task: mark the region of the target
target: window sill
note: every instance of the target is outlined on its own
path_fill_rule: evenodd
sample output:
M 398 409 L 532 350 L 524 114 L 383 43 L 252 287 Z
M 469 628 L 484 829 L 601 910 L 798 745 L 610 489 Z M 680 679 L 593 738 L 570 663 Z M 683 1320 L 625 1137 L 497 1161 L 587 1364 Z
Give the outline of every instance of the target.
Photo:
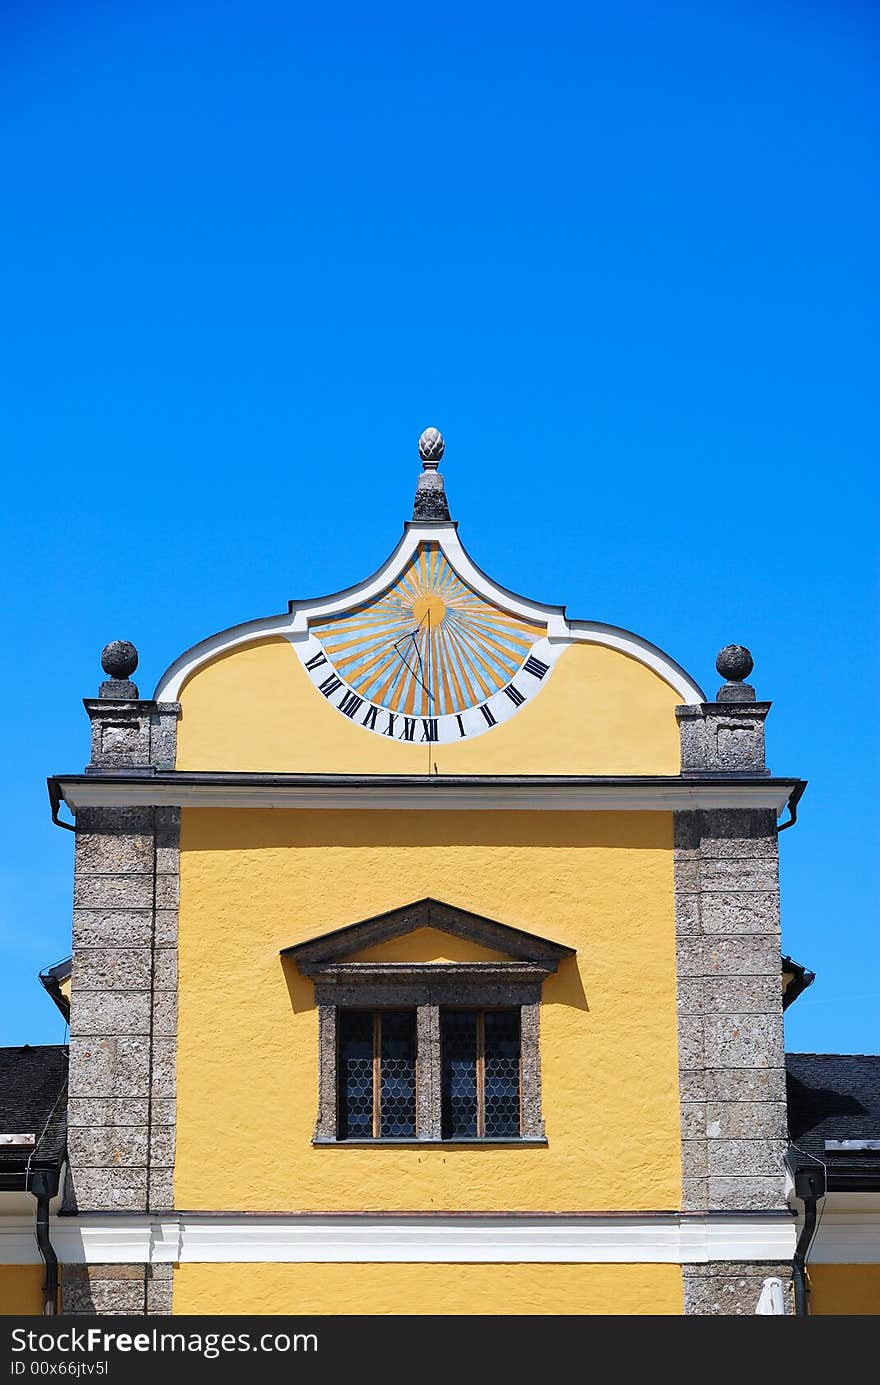
M 384 1147 L 447 1148 L 485 1146 L 529 1146 L 548 1147 L 547 1137 L 518 1137 L 460 1137 L 449 1139 L 421 1139 L 414 1137 L 385 1137 L 341 1140 L 322 1137 L 312 1138 L 312 1145 L 316 1147 Z

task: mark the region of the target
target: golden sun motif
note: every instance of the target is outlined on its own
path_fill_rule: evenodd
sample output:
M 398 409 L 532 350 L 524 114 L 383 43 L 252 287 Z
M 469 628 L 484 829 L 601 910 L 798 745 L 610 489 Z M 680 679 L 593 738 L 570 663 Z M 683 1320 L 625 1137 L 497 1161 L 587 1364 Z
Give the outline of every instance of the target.
M 459 578 L 437 544 L 422 544 L 392 588 L 378 599 L 339 616 L 315 622 L 309 629 L 319 640 L 340 676 L 362 697 L 393 712 L 419 716 L 442 716 L 478 705 L 508 684 L 535 642 L 544 636 L 547 629 L 512 616 L 480 597 Z

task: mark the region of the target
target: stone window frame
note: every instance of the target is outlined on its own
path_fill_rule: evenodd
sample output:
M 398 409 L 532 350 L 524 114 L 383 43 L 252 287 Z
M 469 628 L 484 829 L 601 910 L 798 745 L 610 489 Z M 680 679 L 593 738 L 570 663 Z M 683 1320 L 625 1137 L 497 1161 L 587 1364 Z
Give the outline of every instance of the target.
M 319 1034 L 318 1112 L 312 1143 L 316 1145 L 369 1146 L 412 1144 L 547 1144 L 541 1109 L 539 1026 L 541 987 L 546 972 L 513 980 L 504 976 L 505 964 L 491 966 L 492 976 L 461 978 L 449 974 L 452 968 L 426 962 L 421 976 L 387 982 L 376 978 L 374 967 L 370 978 L 342 981 L 316 977 L 315 988 Z M 440 1009 L 447 1007 L 474 1009 L 516 1009 L 520 1012 L 521 1096 L 521 1134 L 514 1136 L 442 1137 L 442 1058 L 440 1036 Z M 344 1009 L 404 1009 L 416 1011 L 416 1135 L 407 1137 L 371 1137 L 348 1139 L 339 1138 L 338 1012 Z
M 396 1144 L 546 1144 L 541 1108 L 539 1017 L 543 981 L 557 970 L 560 962 L 576 955 L 573 948 L 429 897 L 284 948 L 280 954 L 314 982 L 318 1022 L 318 1113 L 312 1144 L 342 1146 Z M 440 1007 L 520 1010 L 522 1126 L 519 1136 L 442 1138 L 442 1060 L 440 1040 Z M 417 1135 L 413 1137 L 372 1137 L 353 1140 L 338 1138 L 338 1010 L 349 1009 L 412 1009 L 416 1010 L 417 1061 Z M 351 961 L 352 955 L 423 928 L 431 928 L 477 944 L 510 960 L 479 962 L 413 962 Z

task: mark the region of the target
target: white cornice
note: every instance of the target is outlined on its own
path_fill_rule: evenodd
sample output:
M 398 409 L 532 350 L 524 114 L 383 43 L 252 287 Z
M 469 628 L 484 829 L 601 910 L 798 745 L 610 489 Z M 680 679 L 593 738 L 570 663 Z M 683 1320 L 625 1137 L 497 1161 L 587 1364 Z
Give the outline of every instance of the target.
M 795 1220 L 777 1216 L 682 1217 L 677 1214 L 607 1216 L 595 1215 L 442 1217 L 204 1214 L 186 1212 L 164 1216 L 65 1217 L 53 1221 L 49 1233 L 61 1263 L 333 1263 L 702 1263 L 710 1261 L 786 1261 L 795 1249 Z M 32 1225 L 20 1217 L 0 1219 L 0 1264 L 39 1263 Z
M 186 776 L 161 779 L 98 777 L 57 778 L 61 796 L 73 812 L 90 807 L 153 806 L 317 809 L 491 811 L 665 811 L 689 809 L 762 808 L 782 813 L 798 781 L 776 780 L 765 783 L 704 783 L 682 780 L 655 783 L 595 782 L 485 782 L 476 778 L 452 782 L 431 778 L 370 781 L 366 779 L 329 782 L 234 780 L 230 778 L 200 781 Z
M 381 595 L 398 577 L 421 542 L 428 541 L 438 544 L 455 572 L 484 599 L 521 618 L 547 627 L 547 637 L 553 644 L 593 643 L 616 649 L 652 669 L 678 693 L 683 703 L 693 704 L 705 701 L 704 693 L 683 668 L 661 650 L 627 629 L 595 622 L 567 620 L 564 607 L 535 602 L 511 592 L 490 578 L 470 557 L 459 538 L 456 524 L 408 524 L 399 543 L 380 568 L 364 581 L 329 596 L 291 602 L 290 612 L 249 621 L 219 632 L 193 646 L 172 663 L 159 680 L 154 696 L 155 701 L 176 702 L 185 683 L 206 662 L 235 648 L 272 636 L 281 636 L 295 643 L 307 637 L 310 623 L 318 619 L 339 614 Z

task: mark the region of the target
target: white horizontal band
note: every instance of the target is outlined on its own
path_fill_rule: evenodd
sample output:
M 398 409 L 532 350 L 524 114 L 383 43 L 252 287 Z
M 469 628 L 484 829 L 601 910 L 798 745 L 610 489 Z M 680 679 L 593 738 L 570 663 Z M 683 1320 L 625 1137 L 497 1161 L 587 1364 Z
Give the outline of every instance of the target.
M 73 812 L 86 807 L 151 806 L 386 810 L 653 811 L 695 809 L 772 809 L 781 815 L 796 785 L 792 781 L 761 784 L 675 782 L 663 784 L 513 784 L 445 783 L 428 778 L 395 784 L 360 782 L 331 784 L 299 783 L 161 783 L 148 779 L 117 781 L 97 777 L 84 783 L 58 779 L 62 797 Z
M 203 1215 L 185 1213 L 164 1217 L 67 1217 L 54 1220 L 49 1233 L 61 1263 L 462 1263 L 701 1263 L 711 1261 L 786 1261 L 794 1254 L 796 1231 L 794 1219 L 770 1216 L 738 1217 L 605 1217 L 599 1216 L 439 1218 Z M 0 1220 L 0 1264 L 40 1262 L 32 1225 L 19 1217 Z

